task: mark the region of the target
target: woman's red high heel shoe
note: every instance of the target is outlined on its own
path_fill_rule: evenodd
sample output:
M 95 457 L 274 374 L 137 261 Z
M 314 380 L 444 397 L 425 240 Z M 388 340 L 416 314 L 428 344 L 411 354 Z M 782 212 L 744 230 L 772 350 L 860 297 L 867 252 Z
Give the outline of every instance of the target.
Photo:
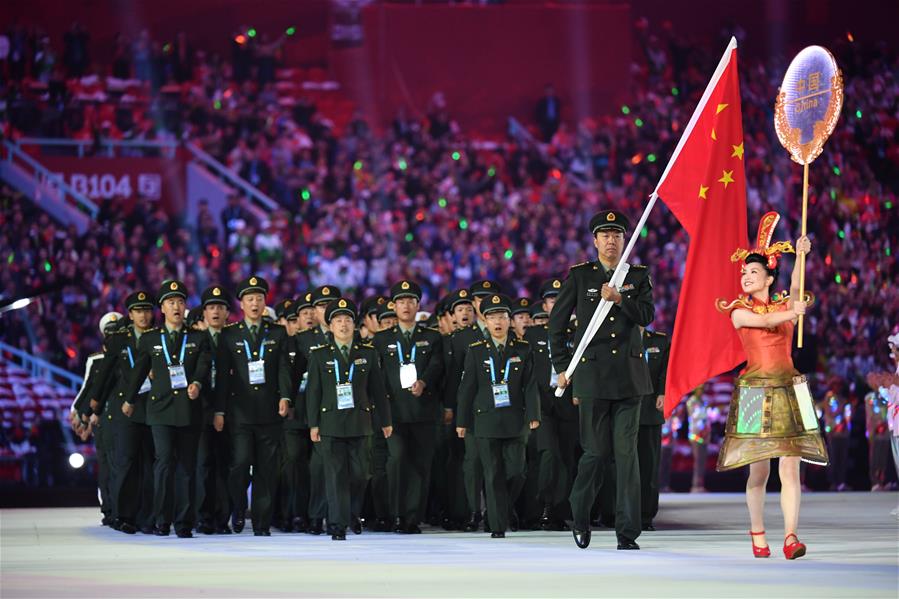
M 755 544 L 753 539 L 752 545 L 753 553 L 754 557 L 759 558 L 766 558 L 770 557 L 770 549 L 768 545 L 760 547 Z M 765 534 L 765 531 L 755 532 L 749 530 L 751 537 L 763 535 Z
M 783 551 L 786 559 L 791 560 L 804 556 L 806 553 L 806 545 L 800 542 L 796 534 L 791 533 L 785 537 Z M 788 544 L 787 542 L 790 537 L 794 537 L 795 541 Z

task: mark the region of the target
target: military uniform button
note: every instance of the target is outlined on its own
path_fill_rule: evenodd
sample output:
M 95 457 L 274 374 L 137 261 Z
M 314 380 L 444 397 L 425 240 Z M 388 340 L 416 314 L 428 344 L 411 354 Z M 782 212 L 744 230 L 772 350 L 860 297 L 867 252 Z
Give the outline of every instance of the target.
M 615 321 L 615 317 L 610 317 L 610 321 Z
M 582 356 L 581 361 L 582 362 L 586 362 L 586 358 L 583 358 Z
M 616 334 L 615 333 L 611 333 L 611 337 L 614 338 L 616 337 Z
M 617 349 L 613 349 L 612 352 L 612 354 L 617 354 Z

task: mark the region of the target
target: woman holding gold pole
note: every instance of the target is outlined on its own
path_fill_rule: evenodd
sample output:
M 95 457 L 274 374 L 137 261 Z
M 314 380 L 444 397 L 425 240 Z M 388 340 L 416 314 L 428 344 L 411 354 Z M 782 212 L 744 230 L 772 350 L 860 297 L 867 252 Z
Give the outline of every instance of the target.
M 773 211 L 763 216 L 759 227 L 756 248 L 752 250 L 737 250 L 730 259 L 741 262 L 741 288 L 745 294 L 730 302 L 718 301 L 718 309 L 729 314 L 747 355 L 747 363 L 737 380 L 725 429 L 725 440 L 720 451 L 717 470 L 721 471 L 749 465 L 750 469 L 746 492 L 751 524 L 750 532 L 754 557 L 769 558 L 770 552 L 765 536 L 764 505 L 771 458 L 778 458 L 785 537 L 783 551 L 787 560 L 805 556 L 806 548 L 797 537 L 801 488 L 799 466 L 800 460 L 827 465 L 828 455 L 820 433 L 813 403 L 804 376 L 799 376 L 793 365 L 791 350 L 795 322 L 806 312 L 810 296 L 800 299 L 800 265 L 798 259 L 791 278 L 790 295 L 770 293 L 778 274 L 778 261 L 782 253 L 794 252 L 789 241 L 770 245 L 771 236 L 780 217 Z M 796 252 L 800 258 L 808 255 L 812 245 L 805 235 L 796 241 Z

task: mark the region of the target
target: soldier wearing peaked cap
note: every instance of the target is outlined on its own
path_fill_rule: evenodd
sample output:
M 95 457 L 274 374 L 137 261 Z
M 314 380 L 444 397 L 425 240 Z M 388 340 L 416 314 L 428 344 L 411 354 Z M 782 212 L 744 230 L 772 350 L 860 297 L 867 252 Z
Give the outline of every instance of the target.
M 419 523 L 424 519 L 428 490 L 430 486 L 430 469 L 435 449 L 439 423 L 443 420 L 441 385 L 443 374 L 443 359 L 442 338 L 438 331 L 419 324 L 415 320 L 422 294 L 421 288 L 415 282 L 404 280 L 392 285 L 390 293 L 398 319 L 398 325 L 376 333 L 373 344 L 379 354 L 386 384 L 385 391 L 390 404 L 394 427 L 393 434 L 388 440 L 389 456 L 387 467 L 389 490 L 394 533 L 420 533 Z
M 525 482 L 526 470 L 526 442 L 528 431 L 536 429 L 540 423 L 539 402 L 533 374 L 533 361 L 528 343 L 513 339 L 510 333 L 510 319 L 511 307 L 506 299 L 495 293 L 484 298 L 479 309 L 487 324 L 488 338 L 471 344 L 466 355 L 462 380 L 458 393 L 456 421 L 458 435 L 464 439 L 474 424 L 473 434 L 483 468 L 492 538 L 503 538 L 510 523 L 510 509 L 517 499 Z
M 530 310 L 532 303 L 530 299 L 526 298 L 517 298 L 511 302 L 512 316 L 512 330 L 517 339 L 524 339 L 524 335 L 527 328 L 533 325 L 530 315 Z
M 208 336 L 202 332 L 188 329 L 184 321 L 187 290 L 181 281 L 171 280 L 163 283 L 156 296 L 164 319 L 163 325 L 142 335 L 122 408 L 126 416 L 132 416 L 135 402 L 146 401 L 147 421 L 151 428 L 155 450 L 153 509 L 157 535 L 167 536 L 173 523 L 178 537 L 190 538 L 195 524 L 196 510 L 195 502 L 198 442 L 202 413 L 200 391 L 209 374 L 211 363 L 211 350 Z M 148 399 L 138 392 L 149 374 L 151 383 Z
M 245 524 L 244 512 L 251 465 L 253 469 L 252 519 L 255 536 L 269 536 L 272 517 L 272 501 L 277 463 L 276 458 L 283 420 L 292 406 L 296 390 L 293 386 L 289 356 L 291 346 L 285 327 L 264 320 L 265 300 L 269 287 L 264 278 L 253 276 L 239 283 L 237 293 L 243 319 L 224 328 L 215 353 L 216 371 L 215 399 L 216 403 L 215 428 L 220 431 L 228 420 L 232 445 L 232 464 L 228 482 L 235 511 L 231 518 L 234 531 L 241 532 Z
M 122 409 L 126 391 L 137 356 L 139 339 L 152 328 L 154 303 L 153 295 L 144 290 L 135 290 L 124 299 L 130 323 L 111 332 L 104 340 L 105 356 L 96 375 L 95 385 L 90 387 L 89 408 L 96 417 L 102 416 L 111 428 L 115 458 L 111 486 L 116 529 L 127 534 L 134 534 L 138 530 L 150 534 L 154 532 L 153 501 L 153 469 L 154 453 L 152 432 L 147 423 L 147 406 L 151 382 L 146 378 L 140 389 L 137 404 L 130 416 L 126 416 Z
M 377 426 L 386 439 L 392 434 L 392 419 L 376 350 L 370 345 L 354 338 L 354 324 L 357 314 L 355 304 L 344 298 L 339 298 L 327 305 L 325 318 L 333 333 L 328 344 L 313 350 L 310 356 L 306 401 L 311 440 L 321 447 L 325 474 L 329 527 L 333 540 L 345 540 L 348 525 L 356 535 L 362 532 L 360 517 L 369 471 L 368 438 Z
M 230 466 L 230 446 L 227 430 L 216 431 L 214 427 L 216 366 L 213 358 L 208 379 L 200 390 L 203 410 L 198 457 L 197 516 L 197 531 L 204 534 L 231 534 L 228 522 L 232 512 L 228 482 Z M 214 355 L 230 313 L 231 299 L 225 288 L 218 284 L 206 288 L 201 295 L 201 320 L 194 326 L 209 337 L 210 348 Z
M 598 212 L 589 222 L 598 259 L 574 266 L 563 283 L 550 317 L 550 340 L 553 364 L 559 374 L 558 385 L 564 389 L 569 383 L 564 373 L 574 352 L 567 344 L 566 332 L 572 313 L 576 313 L 578 326 L 573 341 L 577 346 L 601 298 L 612 303 L 611 311 L 586 349 L 572 381 L 574 401 L 580 404 L 580 438 L 584 451 L 570 496 L 573 518 L 573 535 L 578 546 L 584 548 L 590 543 L 590 511 L 603 480 L 603 467 L 614 455 L 617 483 L 615 523 L 619 549 L 640 549 L 635 541 L 640 533 L 640 483 L 637 448 L 641 397 L 652 392 L 649 370 L 643 356 L 644 349 L 640 327 L 649 325 L 654 317 L 652 286 L 648 270 L 638 265 L 631 266 L 619 290 L 609 284 L 614 270 L 620 260 L 629 223 L 622 213 L 612 210 Z

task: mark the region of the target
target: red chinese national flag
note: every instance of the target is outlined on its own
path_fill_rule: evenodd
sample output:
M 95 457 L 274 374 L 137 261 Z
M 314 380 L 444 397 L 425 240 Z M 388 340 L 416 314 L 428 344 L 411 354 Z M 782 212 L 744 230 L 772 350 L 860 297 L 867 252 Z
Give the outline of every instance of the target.
M 714 376 L 733 368 L 746 358 L 730 319 L 716 310 L 715 299 L 733 299 L 740 293 L 739 272 L 729 258 L 737 247 L 747 247 L 747 217 L 740 96 L 737 66 L 736 40 L 732 39 L 694 113 L 677 147 L 657 189 L 658 196 L 665 202 L 688 232 L 690 240 L 685 273 L 680 292 L 670 355 L 665 394 L 665 417 L 669 416 L 685 394 Z

